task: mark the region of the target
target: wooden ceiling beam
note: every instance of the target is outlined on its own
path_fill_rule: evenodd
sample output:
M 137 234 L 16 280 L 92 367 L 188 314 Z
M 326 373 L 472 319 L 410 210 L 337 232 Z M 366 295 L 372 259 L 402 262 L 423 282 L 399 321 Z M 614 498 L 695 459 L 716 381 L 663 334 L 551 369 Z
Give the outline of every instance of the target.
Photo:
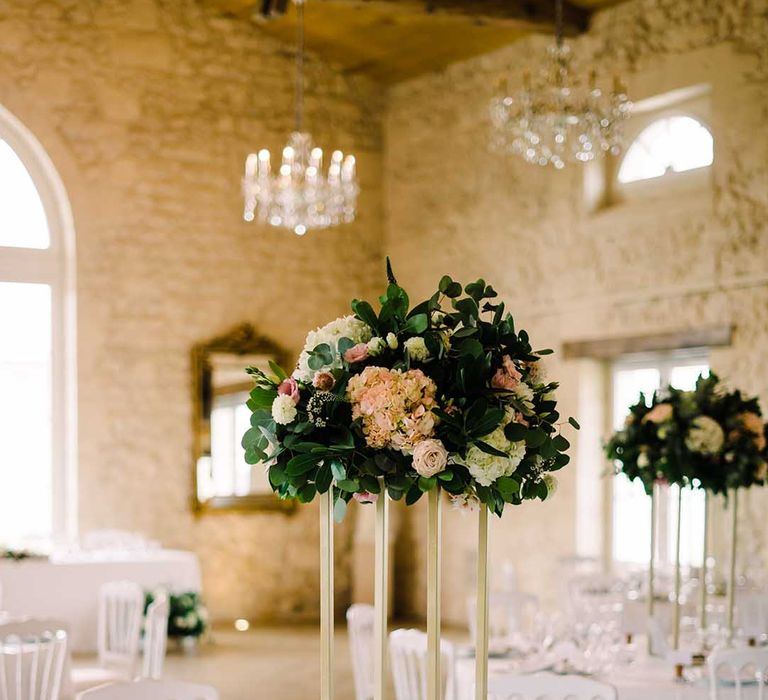
M 351 8 L 363 8 L 367 6 L 391 6 L 401 12 L 409 12 L 415 14 L 439 14 L 460 18 L 509 24 L 531 31 L 553 31 L 555 24 L 554 2 L 550 0 L 342 0 Z M 224 11 L 236 14 L 250 13 L 265 18 L 277 16 L 286 12 L 289 0 L 214 0 L 214 4 Z M 568 35 L 576 35 L 587 30 L 591 14 L 589 10 L 578 6 L 570 0 L 564 0 L 563 5 L 564 32 Z M 340 0 L 311 0 L 318 5 L 331 1 L 338 6 Z

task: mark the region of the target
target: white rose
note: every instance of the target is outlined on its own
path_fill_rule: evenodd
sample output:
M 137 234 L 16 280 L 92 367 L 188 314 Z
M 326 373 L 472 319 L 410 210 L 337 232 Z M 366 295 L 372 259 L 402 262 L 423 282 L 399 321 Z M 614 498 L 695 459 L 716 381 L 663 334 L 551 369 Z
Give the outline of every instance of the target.
M 368 354 L 373 357 L 379 355 L 387 346 L 386 341 L 379 337 L 375 336 L 367 342 Z
M 296 418 L 298 412 L 292 398 L 288 395 L 278 395 L 273 401 L 271 410 L 273 418 L 277 424 L 283 425 L 287 425 L 293 422 Z
M 686 446 L 693 452 L 697 452 L 703 454 L 717 454 L 723 446 L 725 438 L 723 430 L 717 421 L 706 415 L 701 415 L 692 420 L 692 424 L 685 439 Z
M 548 473 L 543 476 L 542 479 L 546 486 L 547 490 L 547 499 L 551 498 L 555 493 L 558 487 L 558 482 L 557 478 L 553 475 Z
M 554 391 L 550 391 L 542 395 L 542 400 L 545 401 L 554 401 L 556 400 L 556 396 Z
M 642 452 L 638 455 L 637 462 L 637 466 L 642 469 L 646 468 L 650 466 L 650 460 L 646 452 Z
M 532 402 L 534 395 L 533 389 L 524 382 L 520 382 L 512 391 L 513 395 L 520 400 L 524 402 Z
M 412 337 L 405 341 L 404 346 L 412 360 L 417 361 L 424 361 L 428 359 L 429 355 L 424 338 L 418 336 L 416 337 Z
M 417 443 L 413 450 L 413 464 L 414 468 L 419 475 L 428 478 L 433 476 L 443 471 L 446 467 L 448 454 L 446 449 L 441 441 L 437 439 L 426 439 Z
M 389 332 L 386 337 L 386 342 L 390 349 L 394 350 L 398 348 L 398 341 L 397 337 L 393 332 Z

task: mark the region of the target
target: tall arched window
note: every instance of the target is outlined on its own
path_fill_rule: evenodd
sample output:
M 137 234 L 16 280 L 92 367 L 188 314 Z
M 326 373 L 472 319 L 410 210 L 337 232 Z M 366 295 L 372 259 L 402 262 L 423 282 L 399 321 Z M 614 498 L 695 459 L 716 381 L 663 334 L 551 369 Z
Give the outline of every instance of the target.
M 619 183 L 627 183 L 659 177 L 671 172 L 682 172 L 712 165 L 713 159 L 713 138 L 707 127 L 697 120 L 689 116 L 670 116 L 655 120 L 641 131 L 628 148 L 618 173 Z
M 74 235 L 70 209 L 63 185 L 55 169 L 39 142 L 14 116 L 0 106 L 0 549 L 73 534 L 76 514 L 74 471 L 75 453 L 74 274 Z

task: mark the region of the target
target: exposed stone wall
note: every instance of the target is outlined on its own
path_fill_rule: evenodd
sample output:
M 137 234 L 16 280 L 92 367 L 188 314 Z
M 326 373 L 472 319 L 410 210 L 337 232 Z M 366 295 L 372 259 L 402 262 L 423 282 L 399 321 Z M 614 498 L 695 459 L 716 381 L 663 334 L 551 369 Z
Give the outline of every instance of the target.
M 302 509 L 295 514 L 213 515 L 195 519 L 191 513 L 190 346 L 247 319 L 296 355 L 306 330 L 346 311 L 351 297 L 367 294 L 381 260 L 381 141 L 378 91 L 364 81 L 349 81 L 314 59 L 308 60 L 307 123 L 319 145 L 356 152 L 363 192 L 356 224 L 304 237 L 242 222 L 239 183 L 245 155 L 257 147 L 281 148 L 293 125 L 293 63 L 290 49 L 265 38 L 248 21 L 228 19 L 195 0 L 7 0 L 0 4 L 0 102 L 22 120 L 45 146 L 68 189 L 76 225 L 79 371 L 79 485 L 81 529 L 115 527 L 142 531 L 170 546 L 195 549 L 201 556 L 208 600 L 214 616 L 298 619 L 317 615 L 318 562 L 315 508 Z M 349 523 L 339 534 L 339 597 L 348 596 Z
M 712 352 L 712 366 L 732 383 L 760 394 L 768 404 L 768 229 L 768 143 L 763 130 L 768 111 L 768 23 L 764 2 L 632 0 L 598 15 L 590 32 L 575 43 L 578 54 L 595 57 L 609 81 L 615 71 L 626 77 L 632 97 L 638 99 L 693 85 L 710 84 L 711 126 L 717 149 L 709 180 L 691 189 L 658 190 L 652 196 L 590 213 L 584 203 L 581 169 L 572 167 L 557 173 L 487 151 L 487 107 L 499 74 L 510 65 L 516 75 L 547 47 L 545 38 L 537 38 L 395 87 L 391 92 L 385 129 L 386 155 L 387 252 L 392 256 L 399 280 L 413 290 L 413 297 L 429 293 L 444 272 L 466 281 L 484 276 L 510 304 L 519 325 L 529 330 L 537 346 L 559 348 L 564 341 L 652 333 L 732 323 L 735 328 L 733 346 Z M 576 499 L 575 468 L 563 472 L 558 497 L 546 504 L 525 504 L 494 524 L 492 551 L 497 581 L 503 559 L 514 561 L 522 587 L 552 601 L 560 591 L 558 558 L 573 555 Z M 445 614 L 457 623 L 466 621 L 465 597 L 472 584 L 476 520 L 454 513 L 445 515 Z M 410 547 L 399 561 L 401 571 L 398 601 L 403 612 L 424 613 L 423 547 Z M 550 374 L 562 382 L 563 414 L 577 412 L 579 366 L 554 358 Z M 753 523 L 764 522 L 767 497 L 753 493 L 749 506 Z M 423 512 L 409 514 L 414 543 L 423 545 Z M 752 528 L 748 547 L 765 553 L 766 543 L 758 528 Z

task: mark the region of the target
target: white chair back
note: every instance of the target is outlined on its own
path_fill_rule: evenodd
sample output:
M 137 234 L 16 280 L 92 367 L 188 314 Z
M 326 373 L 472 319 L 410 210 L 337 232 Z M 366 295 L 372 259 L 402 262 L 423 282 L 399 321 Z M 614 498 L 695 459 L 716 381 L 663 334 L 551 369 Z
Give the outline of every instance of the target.
M 106 668 L 115 668 L 127 672 L 131 678 L 135 670 L 138 653 L 144 604 L 144 595 L 140 585 L 130 581 L 108 582 L 101 587 L 99 596 L 98 633 L 97 641 L 99 664 Z
M 392 632 L 389 637 L 391 669 L 396 700 L 427 700 L 427 635 L 419 630 L 409 629 L 400 629 Z M 441 640 L 441 697 L 447 700 L 453 700 L 455 684 L 455 656 L 453 644 L 446 640 Z
M 169 609 L 168 597 L 164 594 L 157 597 L 148 607 L 144 624 L 144 637 L 142 667 L 142 678 L 158 680 L 162 677 L 164 661 L 166 652 Z
M 10 618 L 0 621 L 0 639 L 12 636 L 16 636 L 21 638 L 40 637 L 62 631 L 68 636 L 69 632 L 69 625 L 62 620 L 51 618 L 40 618 L 28 617 L 26 618 Z M 61 693 L 64 697 L 70 697 L 73 693 L 70 676 L 71 670 L 71 654 L 68 642 L 65 646 L 62 670 Z
M 569 700 L 618 700 L 617 689 L 611 685 L 580 676 L 574 676 L 547 674 L 538 674 L 534 675 L 512 675 L 489 678 L 489 697 L 495 700 Z
M 736 598 L 736 614 L 737 626 L 744 637 L 757 640 L 768 634 L 768 594 L 764 591 L 737 591 Z
M 752 685 L 757 681 L 757 700 L 765 700 L 765 684 L 768 679 L 768 648 L 746 647 L 733 649 L 721 649 L 713 651 L 708 658 L 710 693 L 712 700 L 718 700 L 718 690 L 723 681 L 736 688 L 736 700 L 742 700 L 742 687 Z
M 534 595 L 516 591 L 514 592 L 492 592 L 489 597 L 489 641 L 492 646 L 508 642 L 514 634 L 529 631 L 539 610 L 539 599 Z M 472 596 L 467 599 L 467 615 L 470 639 L 474 641 L 476 634 L 476 597 Z
M 369 700 L 373 697 L 374 679 L 374 642 L 375 608 L 367 604 L 354 604 L 348 608 L 346 613 L 356 700 Z
M 213 686 L 175 681 L 162 681 L 146 679 L 136 681 L 116 683 L 105 685 L 78 694 L 78 700 L 219 700 L 219 693 Z
M 66 633 L 62 630 L 41 635 L 24 637 L 12 635 L 0 640 L 0 700 L 58 700 L 60 696 L 62 677 L 67 640 Z

